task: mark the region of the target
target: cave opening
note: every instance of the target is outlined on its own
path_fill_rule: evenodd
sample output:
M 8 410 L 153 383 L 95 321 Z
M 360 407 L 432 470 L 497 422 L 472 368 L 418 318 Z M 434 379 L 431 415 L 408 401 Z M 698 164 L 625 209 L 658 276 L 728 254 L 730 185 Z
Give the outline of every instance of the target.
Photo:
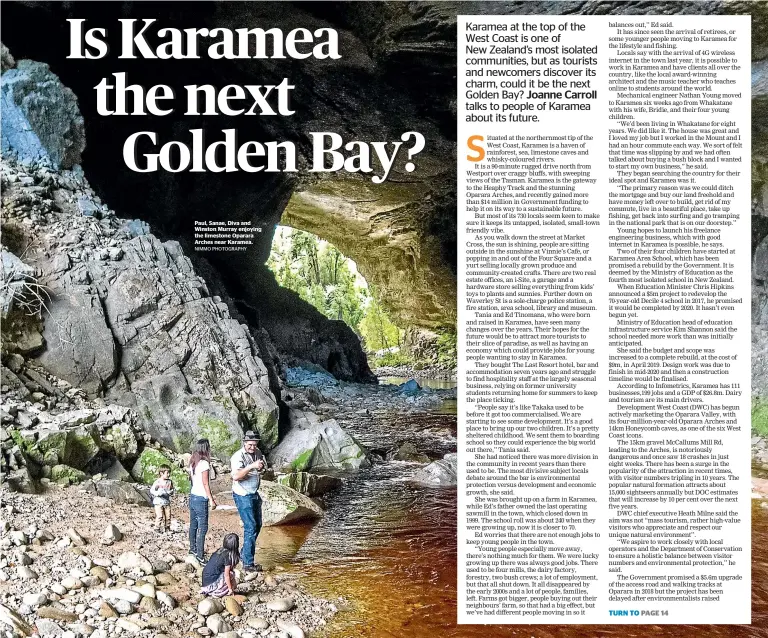
M 288 226 L 277 225 L 267 265 L 280 286 L 291 291 L 328 319 L 345 323 L 359 339 L 371 368 L 408 364 L 407 357 L 403 350 L 407 330 L 395 324 L 382 305 L 376 290 L 360 272 L 355 261 L 344 254 L 333 244 L 312 233 Z M 329 353 L 323 367 L 338 377 L 340 361 L 339 353 L 334 351 Z

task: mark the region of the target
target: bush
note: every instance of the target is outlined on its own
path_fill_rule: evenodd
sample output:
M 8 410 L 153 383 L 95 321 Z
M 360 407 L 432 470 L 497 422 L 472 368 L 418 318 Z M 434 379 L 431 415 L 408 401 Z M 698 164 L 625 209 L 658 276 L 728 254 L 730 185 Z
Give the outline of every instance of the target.
M 378 356 L 372 357 L 371 364 L 371 368 L 390 367 L 395 367 L 404 366 L 411 367 L 414 362 L 404 352 L 393 352 Z
M 768 401 L 764 398 L 754 398 L 752 404 L 751 417 L 752 429 L 755 434 L 764 437 L 768 437 Z

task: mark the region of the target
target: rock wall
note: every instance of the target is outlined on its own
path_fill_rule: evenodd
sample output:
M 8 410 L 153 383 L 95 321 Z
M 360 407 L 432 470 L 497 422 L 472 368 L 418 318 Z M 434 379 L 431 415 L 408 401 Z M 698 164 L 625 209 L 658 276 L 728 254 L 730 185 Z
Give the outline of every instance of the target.
M 277 403 L 269 388 L 268 372 L 247 328 L 231 318 L 227 306 L 218 298 L 209 296 L 205 281 L 198 277 L 176 242 L 162 242 L 143 229 L 118 218 L 98 201 L 83 178 L 75 172 L 59 173 L 45 168 L 31 169 L 3 161 L 3 231 L 14 238 L 15 246 L 37 273 L 37 282 L 46 293 L 41 347 L 31 353 L 46 370 L 93 395 L 136 409 L 145 430 L 168 445 L 184 450 L 201 432 L 217 442 L 223 453 L 238 443 L 243 424 L 260 430 L 267 448 L 277 443 Z M 4 353 L 20 349 L 10 338 L 4 344 Z M 84 217 L 83 209 L 94 213 Z
M 222 456 L 238 446 L 243 425 L 260 431 L 265 450 L 278 444 L 278 407 L 259 348 L 246 326 L 233 319 L 220 297 L 212 296 L 176 241 L 161 242 L 144 223 L 120 219 L 94 194 L 78 166 L 82 145 L 82 122 L 74 96 L 45 65 L 23 60 L 2 75 L 4 156 L 2 166 L 3 293 L 6 316 L 3 331 L 3 354 L 18 352 L 35 358 L 45 370 L 90 394 L 136 410 L 145 430 L 168 446 L 185 450 L 197 436 L 208 436 Z

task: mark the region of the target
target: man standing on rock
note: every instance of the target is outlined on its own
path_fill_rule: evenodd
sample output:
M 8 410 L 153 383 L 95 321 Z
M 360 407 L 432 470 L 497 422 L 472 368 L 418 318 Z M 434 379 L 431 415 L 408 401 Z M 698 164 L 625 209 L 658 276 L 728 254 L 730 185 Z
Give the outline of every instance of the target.
M 256 541 L 262 526 L 262 503 L 258 491 L 260 483 L 260 474 L 267 467 L 262 454 L 258 448 L 258 436 L 251 430 L 244 432 L 243 447 L 234 454 L 231 459 L 231 468 L 233 483 L 233 497 L 244 528 L 244 538 L 242 556 L 244 572 L 261 571 L 261 566 L 254 563 Z

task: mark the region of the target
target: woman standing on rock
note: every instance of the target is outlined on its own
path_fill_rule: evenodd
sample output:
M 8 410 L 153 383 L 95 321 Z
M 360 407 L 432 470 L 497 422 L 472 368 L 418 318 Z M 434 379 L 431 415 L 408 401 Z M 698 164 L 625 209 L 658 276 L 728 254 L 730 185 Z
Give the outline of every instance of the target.
M 210 444 L 208 439 L 198 439 L 191 457 L 189 469 L 192 480 L 192 485 L 189 502 L 190 512 L 189 541 L 190 546 L 189 553 L 195 556 L 201 564 L 205 564 L 205 538 L 208 528 L 208 522 L 209 502 L 212 508 L 216 508 L 216 502 L 211 493 L 210 486 L 210 480 L 214 477 L 210 462 Z

